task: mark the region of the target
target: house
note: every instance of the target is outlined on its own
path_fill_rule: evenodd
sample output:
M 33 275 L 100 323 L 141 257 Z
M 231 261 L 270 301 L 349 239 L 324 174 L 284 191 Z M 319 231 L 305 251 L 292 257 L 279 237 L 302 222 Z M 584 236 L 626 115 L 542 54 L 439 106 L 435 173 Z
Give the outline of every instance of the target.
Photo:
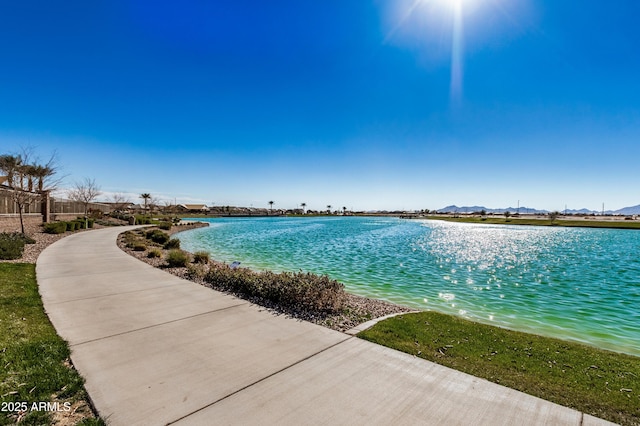
M 204 204 L 180 204 L 176 206 L 177 211 L 181 213 L 207 213 L 209 210 L 208 206 Z

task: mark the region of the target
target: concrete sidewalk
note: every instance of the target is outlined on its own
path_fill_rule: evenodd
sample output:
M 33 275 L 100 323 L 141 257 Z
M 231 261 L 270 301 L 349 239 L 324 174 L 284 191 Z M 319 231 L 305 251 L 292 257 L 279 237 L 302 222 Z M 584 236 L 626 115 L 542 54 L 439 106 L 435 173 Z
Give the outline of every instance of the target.
M 73 363 L 86 380 L 86 387 L 100 415 L 113 425 L 306 424 L 375 424 L 594 425 L 606 422 L 570 409 L 326 328 L 276 315 L 244 301 L 181 279 L 143 263 L 121 251 L 114 243 L 118 234 L 134 227 L 119 227 L 81 233 L 62 239 L 45 250 L 37 261 L 37 278 L 45 308 L 59 334 L 70 343 Z

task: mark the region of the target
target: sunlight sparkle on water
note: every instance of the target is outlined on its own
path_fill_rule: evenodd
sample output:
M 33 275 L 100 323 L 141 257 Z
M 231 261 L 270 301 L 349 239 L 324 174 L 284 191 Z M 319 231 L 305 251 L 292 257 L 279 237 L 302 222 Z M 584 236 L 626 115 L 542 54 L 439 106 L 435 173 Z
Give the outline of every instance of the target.
M 199 229 L 178 234 L 184 248 L 190 251 L 207 250 L 217 259 L 228 262 L 237 260 L 252 268 L 295 271 L 302 270 L 328 275 L 344 283 L 348 291 L 365 296 L 382 299 L 420 309 L 432 309 L 510 328 L 584 342 L 608 349 L 640 354 L 640 317 L 636 308 L 640 303 L 640 231 L 458 224 L 438 221 L 414 221 L 391 218 L 354 218 L 319 218 L 215 219 L 209 220 L 215 227 Z

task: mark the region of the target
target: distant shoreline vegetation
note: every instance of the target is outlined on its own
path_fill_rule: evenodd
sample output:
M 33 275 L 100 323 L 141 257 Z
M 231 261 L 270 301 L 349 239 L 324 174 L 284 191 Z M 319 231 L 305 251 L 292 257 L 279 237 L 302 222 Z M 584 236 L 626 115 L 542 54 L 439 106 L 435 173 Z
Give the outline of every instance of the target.
M 640 220 L 629 216 L 603 216 L 607 218 L 602 220 L 602 216 L 582 215 L 572 215 L 562 216 L 552 213 L 545 215 L 524 215 L 516 213 L 510 215 L 507 211 L 504 215 L 475 213 L 471 214 L 439 213 L 410 213 L 396 211 L 392 212 L 349 212 L 345 215 L 341 214 L 313 213 L 300 214 L 292 213 L 257 214 L 253 215 L 243 214 L 231 214 L 227 215 L 215 214 L 182 214 L 177 216 L 183 218 L 217 218 L 272 217 L 351 217 L 355 216 L 362 217 L 397 217 L 405 219 L 440 220 L 465 223 L 503 225 L 546 226 L 599 228 L 622 229 L 640 229 Z
M 610 220 L 595 219 L 591 216 L 572 218 L 565 217 L 561 218 L 551 216 L 541 217 L 515 216 L 498 217 L 494 216 L 485 216 L 477 215 L 473 216 L 449 215 L 429 215 L 409 217 L 413 219 L 420 219 L 441 220 L 455 222 L 481 224 L 516 225 L 535 226 L 549 226 L 572 227 L 600 228 L 623 229 L 640 229 L 640 221 L 633 219 L 617 218 Z

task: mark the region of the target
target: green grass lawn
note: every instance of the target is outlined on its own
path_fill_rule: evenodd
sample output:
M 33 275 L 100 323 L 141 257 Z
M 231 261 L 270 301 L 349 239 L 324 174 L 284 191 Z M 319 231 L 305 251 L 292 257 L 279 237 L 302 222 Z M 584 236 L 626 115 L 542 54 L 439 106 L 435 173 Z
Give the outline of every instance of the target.
M 13 424 L 17 421 L 16 413 L 6 411 L 17 403 L 26 403 L 30 407 L 35 403 L 45 402 L 58 403 L 60 410 L 64 410 L 64 403 L 72 404 L 87 399 L 81 376 L 73 369 L 68 366 L 70 353 L 68 346 L 57 334 L 44 311 L 37 287 L 34 264 L 0 263 L 0 365 L 0 402 L 3 406 L 0 416 L 0 425 Z M 47 410 L 29 410 L 19 424 L 46 425 L 52 422 L 51 412 Z M 100 420 L 86 419 L 81 424 L 103 424 Z
M 512 216 L 508 218 L 503 217 L 491 216 L 484 217 L 472 216 L 451 217 L 445 216 L 428 216 L 427 219 L 469 223 L 490 224 L 513 225 L 546 226 L 584 227 L 595 228 L 635 229 L 640 229 L 640 221 L 616 221 L 590 220 L 576 219 L 572 220 L 566 219 L 558 219 L 554 221 L 547 219 L 539 219 L 523 217 L 516 217 Z
M 577 410 L 594 416 L 625 425 L 640 425 L 640 358 L 597 349 L 589 346 L 500 328 L 472 322 L 456 317 L 433 312 L 422 312 L 414 314 L 406 314 L 380 322 L 372 328 L 360 333 L 358 337 L 417 356 L 422 358 Z

